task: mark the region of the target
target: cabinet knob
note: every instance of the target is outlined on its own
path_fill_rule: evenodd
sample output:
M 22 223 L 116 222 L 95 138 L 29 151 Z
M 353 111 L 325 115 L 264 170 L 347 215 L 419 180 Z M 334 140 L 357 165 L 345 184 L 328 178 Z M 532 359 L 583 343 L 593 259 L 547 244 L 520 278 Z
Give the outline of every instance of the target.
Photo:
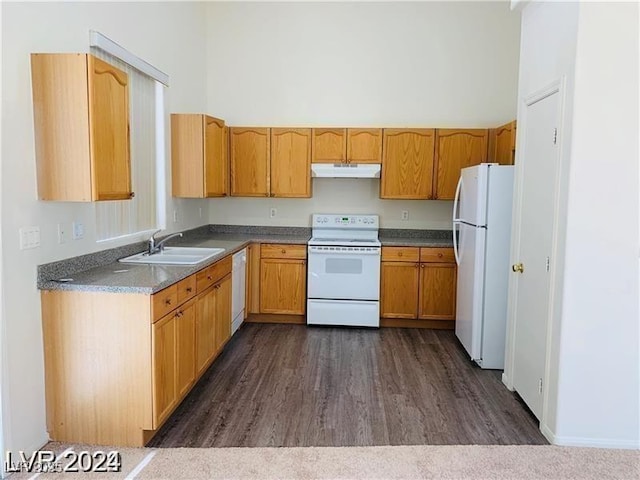
M 210 276 L 207 276 L 207 278 L 210 282 L 212 280 L 212 276 L 208 275 Z
M 187 287 L 186 290 L 187 293 L 191 293 L 192 291 L 192 287 Z
M 512 264 L 512 268 L 513 272 L 519 273 L 523 273 L 524 271 L 524 267 L 522 263 L 518 263 L 513 265 Z
M 403 256 L 403 252 L 401 251 L 399 252 L 398 253 L 399 258 L 400 257 Z
M 283 248 L 281 251 L 282 254 L 285 254 L 286 252 L 285 248 L 284 250 Z
M 420 264 L 421 268 L 425 268 L 425 264 L 421 264 L 421 266 Z
M 130 192 L 129 195 L 130 198 L 134 198 L 135 196 L 135 192 Z
M 418 263 L 416 263 L 415 266 L 415 268 L 418 268 L 420 264 Z
M 166 299 L 165 302 L 166 305 L 171 305 L 171 299 Z

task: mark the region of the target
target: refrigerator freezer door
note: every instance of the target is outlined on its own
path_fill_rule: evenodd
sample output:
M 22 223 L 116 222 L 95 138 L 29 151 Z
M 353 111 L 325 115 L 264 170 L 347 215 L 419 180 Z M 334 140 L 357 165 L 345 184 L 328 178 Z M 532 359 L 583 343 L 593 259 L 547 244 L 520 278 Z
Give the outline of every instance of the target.
M 487 190 L 489 168 L 489 164 L 482 164 L 472 167 L 465 168 L 461 170 L 459 201 L 459 221 L 474 226 L 486 226 Z
M 486 232 L 484 228 L 475 227 L 465 224 L 460 224 L 459 237 L 459 256 L 460 260 L 457 273 L 456 324 L 455 329 L 456 335 L 470 356 L 475 362 L 481 358 L 481 349 L 483 314 L 485 255 Z

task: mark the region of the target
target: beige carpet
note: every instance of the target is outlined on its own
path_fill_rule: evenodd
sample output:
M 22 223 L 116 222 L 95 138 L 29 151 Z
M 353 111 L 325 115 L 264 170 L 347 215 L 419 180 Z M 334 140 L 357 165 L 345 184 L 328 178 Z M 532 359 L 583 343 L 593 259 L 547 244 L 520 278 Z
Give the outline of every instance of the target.
M 119 449 L 123 458 L 123 470 L 117 474 L 42 474 L 37 479 L 126 478 L 138 467 L 135 478 L 144 479 L 417 479 L 589 479 L 599 480 L 612 479 L 636 480 L 640 478 L 640 451 L 538 446 L 382 446 L 376 447 L 249 448 L 169 449 Z M 98 450 L 102 448 L 73 445 L 75 452 Z M 70 445 L 50 444 L 46 448 L 61 452 Z M 12 479 L 31 478 L 33 474 L 13 474 Z M 140 464 L 149 454 L 148 463 L 141 468 Z

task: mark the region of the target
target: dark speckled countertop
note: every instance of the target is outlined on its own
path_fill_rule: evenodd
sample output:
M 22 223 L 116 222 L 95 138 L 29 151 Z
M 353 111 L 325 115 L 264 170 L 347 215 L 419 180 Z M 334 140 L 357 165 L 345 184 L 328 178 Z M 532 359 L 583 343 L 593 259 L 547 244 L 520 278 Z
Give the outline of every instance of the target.
M 183 266 L 169 265 L 150 265 L 121 263 L 116 260 L 137 253 L 144 249 L 144 242 L 39 266 L 38 271 L 38 289 L 46 290 L 103 291 L 101 292 L 153 294 L 216 262 L 246 247 L 251 243 L 273 243 L 306 244 L 310 237 L 310 229 L 291 227 L 256 227 L 204 226 L 185 233 L 184 237 L 168 242 L 168 245 L 202 247 L 225 248 L 224 252 L 196 265 Z M 447 247 L 452 245 L 451 232 L 443 231 L 399 230 L 380 230 L 380 239 L 383 245 L 424 246 Z

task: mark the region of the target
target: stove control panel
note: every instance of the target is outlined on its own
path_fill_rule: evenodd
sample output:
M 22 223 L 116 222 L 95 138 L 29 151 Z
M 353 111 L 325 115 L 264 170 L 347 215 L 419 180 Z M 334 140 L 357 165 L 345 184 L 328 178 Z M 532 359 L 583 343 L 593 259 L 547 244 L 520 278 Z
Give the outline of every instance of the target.
M 379 226 L 379 215 L 348 215 L 326 214 L 314 214 L 312 217 L 312 227 L 323 227 L 335 229 L 338 228 L 361 229 L 373 229 L 377 230 Z

